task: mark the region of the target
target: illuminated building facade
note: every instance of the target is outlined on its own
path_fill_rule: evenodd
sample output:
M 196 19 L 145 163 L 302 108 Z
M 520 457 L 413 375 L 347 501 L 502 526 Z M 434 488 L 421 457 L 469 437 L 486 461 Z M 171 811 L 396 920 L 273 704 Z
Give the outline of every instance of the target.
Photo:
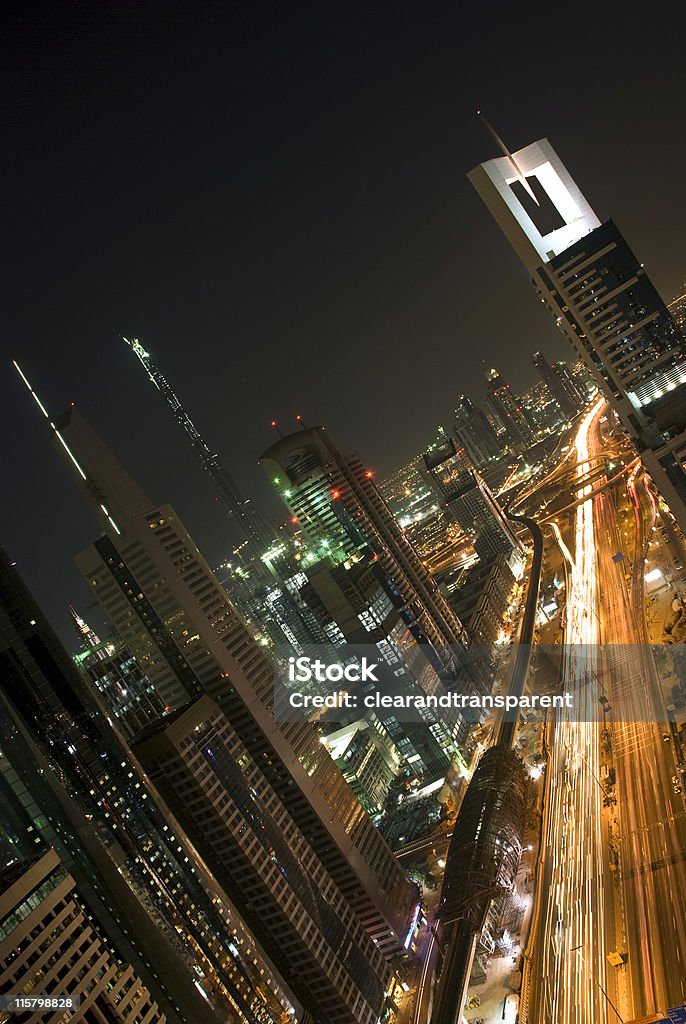
M 256 642 L 170 505 L 156 506 L 73 407 L 55 423 L 55 440 L 84 496 L 106 532 L 75 560 L 114 628 L 169 707 L 175 710 L 205 693 L 215 699 L 240 736 L 252 759 L 263 767 L 266 778 L 382 952 L 392 956 L 401 951 L 406 922 L 414 903 L 414 888 L 323 747 L 314 728 L 305 723 L 275 723 L 273 715 L 273 667 L 263 648 Z
M 308 541 L 309 549 L 303 558 L 303 570 L 307 578 L 301 590 L 303 598 L 315 613 L 335 624 L 343 640 L 375 644 L 386 669 L 410 692 L 418 688 L 432 694 L 445 682 L 449 685 L 459 671 L 471 672 L 464 628 L 427 570 L 409 538 L 393 516 L 372 476 L 356 455 L 344 455 L 325 429 L 320 426 L 281 438 L 259 460 Z M 397 722 L 391 711 L 382 719 L 405 759 L 419 775 L 446 772 L 447 761 L 466 736 L 464 720 L 446 721 L 429 711 L 420 723 Z
M 30 858 L 47 847 L 54 848 L 66 868 L 74 875 L 89 911 L 157 999 L 170 1022 L 219 1024 L 229 1016 L 242 1024 L 276 1024 L 284 1010 L 301 1008 L 227 896 L 198 858 L 177 821 L 169 814 L 126 746 L 118 738 L 85 683 L 4 551 L 0 551 L 0 862 L 11 863 L 17 856 Z
M 535 288 L 638 447 L 646 467 L 684 530 L 686 527 L 686 339 L 624 237 L 611 220 L 602 224 L 549 142 L 544 138 L 512 154 L 491 159 L 472 170 L 468 176 L 531 275 Z M 522 187 L 521 174 L 535 194 L 533 201 Z
M 495 432 L 483 410 L 477 406 L 465 395 L 459 395 L 454 414 L 453 434 L 459 446 L 464 448 L 475 467 L 480 468 L 490 460 L 499 456 L 502 452 L 502 447 Z
M 532 357 L 533 364 L 547 388 L 551 396 L 558 404 L 564 415 L 568 418 L 575 416 L 584 405 L 584 396 L 580 394 L 572 377 L 568 373 L 564 364 L 558 363 L 551 365 L 541 352 L 535 352 Z
M 260 459 L 261 464 L 278 489 L 280 496 L 299 523 L 311 546 L 309 558 L 312 562 L 327 558 L 339 563 L 365 549 L 377 564 L 392 599 L 417 642 L 428 643 L 440 650 L 465 641 L 464 630 L 393 516 L 373 479 L 373 473 L 364 467 L 357 455 L 345 456 L 322 426 L 295 433 L 278 441 Z
M 442 446 L 436 446 L 425 454 L 425 463 L 438 493 L 442 497 L 447 514 L 472 538 L 472 543 L 479 557 L 486 560 L 502 552 L 507 558 L 520 551 L 521 547 L 500 506 L 481 476 L 465 461 L 462 451 L 457 448 L 453 439 L 448 437 Z
M 402 760 L 401 755 L 381 721 L 373 714 L 368 719 L 358 720 L 325 736 L 323 741 L 340 770 L 369 813 L 374 814 L 381 811 Z
M 75 663 L 89 684 L 97 690 L 104 706 L 126 739 L 130 739 L 148 724 L 162 716 L 167 709 L 152 683 L 127 647 L 114 637 L 103 643 L 73 607 L 69 608 L 78 635 L 82 640 L 82 651 L 74 657 Z
M 0 872 L 0 985 L 4 994 L 65 996 L 74 1001 L 74 1010 L 47 1010 L 34 1014 L 19 1011 L 21 1019 L 67 1019 L 74 1024 L 86 1024 L 115 1021 L 119 1024 L 166 1024 L 167 1018 L 133 968 L 120 960 L 90 915 L 78 892 L 76 882 L 52 849 L 31 861 L 19 861 Z
M 222 884 L 303 1004 L 320 1024 L 376 1024 L 381 1012 L 390 969 L 383 956 L 320 861 L 218 705 L 205 695 L 145 730 L 134 745 L 134 751 L 218 881 Z
M 488 395 L 487 404 L 495 421 L 500 425 L 504 442 L 514 451 L 523 451 L 532 444 L 535 439 L 535 430 L 520 399 L 514 395 L 510 386 L 495 369 L 491 368 L 486 372 L 487 388 Z

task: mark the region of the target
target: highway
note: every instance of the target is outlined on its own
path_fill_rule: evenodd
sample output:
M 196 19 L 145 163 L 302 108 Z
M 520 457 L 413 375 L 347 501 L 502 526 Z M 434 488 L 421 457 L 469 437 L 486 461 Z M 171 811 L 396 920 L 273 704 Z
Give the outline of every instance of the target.
M 579 485 L 577 498 L 587 498 L 574 509 L 574 561 L 568 575 L 563 680 L 564 691 L 576 693 L 576 708 L 557 722 L 548 768 L 548 800 L 544 834 L 542 884 L 537 894 L 537 927 L 533 942 L 533 964 L 529 1002 L 524 1015 L 533 1024 L 606 1024 L 615 1020 L 604 984 L 607 964 L 606 919 L 607 869 L 602 817 L 602 791 L 596 780 L 599 772 L 599 739 L 593 688 L 586 685 L 595 675 L 599 626 L 597 614 L 597 579 L 592 489 L 587 480 L 591 462 L 593 432 L 606 404 L 600 399 L 581 419 L 574 442 L 576 461 L 573 471 Z
M 640 464 L 629 461 L 626 485 L 618 477 L 599 488 L 591 486 L 587 470 L 614 446 L 612 439 L 603 435 L 604 402 L 598 402 L 581 421 L 575 441 L 576 467 L 570 450 L 559 469 L 576 474 L 579 488 L 574 516 L 573 555 L 567 548 L 558 527 L 555 532 L 569 568 L 566 614 L 564 688 L 578 691 L 577 720 L 557 723 L 550 759 L 541 876 L 531 947 L 530 995 L 522 1016 L 532 1024 L 608 1024 L 640 1018 L 686 1001 L 686 807 L 671 785 L 677 764 L 645 621 L 644 560 L 658 509 Z M 583 682 L 603 679 L 612 708 L 610 720 L 616 778 L 617 816 L 613 841 L 619 855 L 619 880 L 616 885 L 609 867 L 609 813 L 603 812 L 595 686 L 583 687 Z M 633 542 L 620 538 L 616 512 L 628 502 L 633 512 Z M 614 950 L 626 954 L 626 965 L 611 967 L 606 955 Z
M 521 1024 L 623 1024 L 686 1002 L 686 805 L 672 785 L 677 761 L 645 620 L 644 563 L 658 510 L 646 476 L 636 458 L 604 430 L 606 403 L 599 399 L 579 422 L 573 445 L 546 481 L 565 487 L 575 501 L 557 513 L 563 526 L 552 525 L 568 569 L 563 652 L 563 690 L 576 693 L 576 708 L 551 731 L 540 870 L 528 957 L 527 993 L 521 1006 Z M 602 680 L 612 708 L 608 717 L 616 779 L 616 815 L 602 805 L 607 791 L 601 783 L 598 679 Z M 429 1019 L 436 945 L 427 935 L 412 1024 L 424 1024 Z M 624 458 L 622 472 L 601 481 L 590 470 L 611 456 Z M 627 963 L 613 967 L 607 954 L 622 952 Z M 627 517 L 627 508 L 632 518 L 618 529 L 618 516 Z M 408 845 L 408 856 L 428 840 Z M 537 502 L 535 489 L 526 498 Z
M 630 592 L 622 563 L 614 562 L 611 556 L 622 549 L 616 518 L 616 503 L 608 492 L 596 500 L 599 570 L 603 582 L 601 604 L 601 640 L 611 648 L 604 648 L 604 661 L 613 713 L 613 751 L 617 780 L 620 869 L 624 928 L 627 954 L 627 996 L 631 1018 L 637 1018 L 686 1002 L 686 814 L 683 799 L 674 793 L 671 778 L 677 772 L 673 744 L 663 739 L 670 731 L 663 705 L 659 681 L 645 623 L 643 578 L 645 552 L 657 509 L 642 470 L 631 474 L 626 486 L 636 519 Z

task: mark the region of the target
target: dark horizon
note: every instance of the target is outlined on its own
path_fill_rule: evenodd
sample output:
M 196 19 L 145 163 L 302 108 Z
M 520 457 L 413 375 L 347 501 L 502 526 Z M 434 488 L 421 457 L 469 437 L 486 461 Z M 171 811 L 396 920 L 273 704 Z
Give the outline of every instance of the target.
M 480 12 L 365 11 L 357 15 L 322 9 L 173 4 L 136 9 L 28 4 L 6 12 L 3 46 L 6 105 L 13 115 L 7 130 L 9 215 L 8 354 L 2 374 L 7 470 L 14 488 L 2 516 L 0 539 L 64 638 L 69 600 L 88 617 L 88 593 L 70 559 L 97 535 L 98 528 L 48 444 L 48 431 L 9 362 L 16 356 L 53 415 L 73 400 L 153 498 L 173 503 L 212 565 L 223 555 L 224 522 L 212 491 L 171 417 L 119 336 L 137 336 L 156 360 L 211 446 L 216 447 L 241 486 L 274 516 L 279 512 L 256 461 L 272 440 L 271 419 L 296 429 L 295 414 L 330 428 L 344 450 L 357 450 L 380 477 L 397 468 L 429 442 L 438 424 L 448 426 L 458 392 L 481 403 L 485 393 L 481 359 L 496 366 L 518 392 L 537 380 L 530 355 L 572 359 L 572 352 L 537 299 L 518 260 L 465 177 L 468 170 L 497 153 L 474 112 L 481 107 L 512 150 L 547 135 L 600 217 L 615 219 L 668 302 L 686 278 L 683 238 L 686 209 L 680 174 L 685 141 L 677 135 L 683 91 L 682 14 L 669 11 L 670 31 L 641 41 L 640 74 L 626 75 L 626 54 L 636 49 L 636 25 L 594 8 L 597 47 L 565 47 L 553 25 L 524 23 L 518 10 L 503 11 L 496 22 Z

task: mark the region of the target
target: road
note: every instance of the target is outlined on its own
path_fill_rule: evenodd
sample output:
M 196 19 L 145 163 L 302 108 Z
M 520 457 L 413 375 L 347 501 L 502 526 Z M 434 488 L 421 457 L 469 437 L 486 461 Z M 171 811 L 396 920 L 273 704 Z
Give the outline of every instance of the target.
M 643 577 L 647 543 L 655 515 L 655 504 L 642 471 L 631 474 L 626 486 L 634 510 L 635 530 L 630 591 L 627 585 L 624 564 L 613 561 L 612 555 L 621 550 L 616 514 L 616 502 L 609 492 L 596 499 L 598 561 L 603 584 L 601 606 L 601 638 L 604 644 L 604 661 L 613 713 L 613 752 L 617 781 L 620 869 L 627 962 L 627 995 L 631 1017 L 638 1018 L 686 1002 L 686 810 L 682 799 L 673 792 L 671 777 L 677 772 L 673 745 L 662 738 L 670 733 L 645 620 Z M 603 444 L 600 434 L 595 443 Z
M 568 577 L 563 678 L 564 690 L 575 694 L 576 707 L 557 723 L 548 768 L 548 810 L 544 835 L 542 883 L 537 894 L 537 927 L 533 945 L 534 957 L 527 1019 L 534 1024 L 608 1024 L 608 997 L 604 989 L 607 947 L 606 924 L 607 869 L 602 817 L 602 791 L 596 780 L 599 772 L 599 733 L 593 688 L 586 685 L 596 672 L 598 633 L 596 562 L 592 488 L 586 481 L 595 451 L 591 451 L 593 432 L 606 404 L 600 399 L 580 422 L 574 442 L 576 465 L 571 464 L 579 486 L 576 497 L 585 499 L 574 509 L 574 559 Z
M 578 692 L 577 722 L 562 721 L 557 724 L 548 771 L 548 809 L 542 854 L 542 883 L 537 894 L 537 925 L 533 937 L 530 999 L 524 1017 L 532 1024 L 613 1024 L 658 1012 L 686 1001 L 686 810 L 682 797 L 674 793 L 671 779 L 676 772 L 676 760 L 645 620 L 644 561 L 656 514 L 656 504 L 641 466 L 629 464 L 626 488 L 617 480 L 600 489 L 589 485 L 588 470 L 613 443 L 602 432 L 604 404 L 600 401 L 582 420 L 575 440 L 576 468 L 570 451 L 565 468 L 577 475 L 579 505 L 575 508 L 573 554 L 564 552 L 569 566 L 566 618 L 564 686 Z M 594 686 L 583 693 L 577 689 L 597 677 L 603 679 L 612 708 L 611 727 L 618 802 L 615 841 L 619 855 L 619 885 L 613 884 L 608 855 L 608 814 L 603 815 L 599 765 L 599 730 Z M 633 543 L 620 539 L 616 511 L 628 501 L 633 513 Z M 606 954 L 615 949 L 627 953 L 627 966 L 611 967 Z

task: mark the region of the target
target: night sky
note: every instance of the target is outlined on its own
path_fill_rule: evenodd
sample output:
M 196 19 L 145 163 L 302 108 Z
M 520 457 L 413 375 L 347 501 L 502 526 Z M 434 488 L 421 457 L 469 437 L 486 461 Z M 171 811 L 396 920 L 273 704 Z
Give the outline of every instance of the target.
M 628 5 L 330 4 L 74 2 L 5 6 L 1 45 L 4 107 L 5 353 L 0 378 L 6 490 L 0 513 L 0 543 L 5 545 L 63 637 L 68 600 L 86 611 L 90 597 L 71 558 L 98 535 L 98 527 L 48 443 L 46 426 L 8 363 L 16 355 L 54 414 L 73 399 L 157 502 L 172 501 L 213 565 L 227 552 L 223 524 L 211 487 L 121 335 L 140 336 L 245 491 L 278 513 L 256 460 L 273 438 L 273 417 L 288 431 L 297 412 L 311 425 L 322 422 L 382 476 L 422 449 L 439 423 L 448 424 L 457 392 L 483 399 L 483 357 L 521 390 L 535 380 L 530 354 L 539 347 L 552 359 L 570 355 L 521 266 L 465 176 L 474 165 L 497 154 L 474 113 L 480 105 L 512 150 L 547 135 L 602 219 L 612 215 L 668 300 L 686 279 L 686 191 L 683 187 L 686 17 L 671 4 L 647 4 L 636 21 Z

